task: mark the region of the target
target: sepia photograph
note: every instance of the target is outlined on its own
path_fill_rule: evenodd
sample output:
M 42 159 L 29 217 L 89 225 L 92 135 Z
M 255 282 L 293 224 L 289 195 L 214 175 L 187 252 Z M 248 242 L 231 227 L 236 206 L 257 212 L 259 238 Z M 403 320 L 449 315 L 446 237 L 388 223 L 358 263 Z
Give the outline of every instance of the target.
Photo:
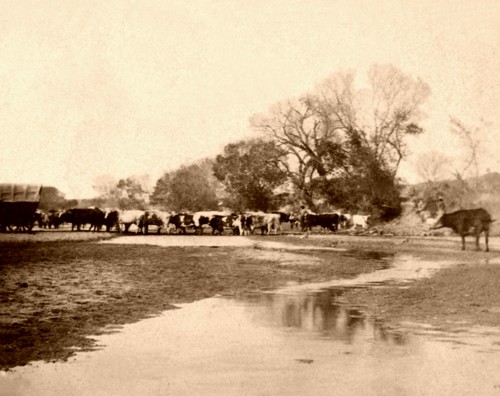
M 0 396 L 149 396 L 491 395 L 500 396 L 500 0 L 144 0 L 21 0 L 1 2 L 0 36 Z

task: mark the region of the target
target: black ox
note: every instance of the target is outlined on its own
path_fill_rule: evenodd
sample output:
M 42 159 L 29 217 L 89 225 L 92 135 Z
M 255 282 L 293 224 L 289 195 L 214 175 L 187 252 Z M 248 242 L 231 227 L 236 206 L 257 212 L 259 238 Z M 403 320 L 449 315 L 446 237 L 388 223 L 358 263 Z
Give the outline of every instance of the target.
M 187 234 L 187 229 L 194 227 L 193 216 L 192 214 L 182 213 L 177 213 L 170 218 L 170 220 L 169 224 L 175 226 L 176 231 L 178 234 L 179 230 L 182 234 Z
M 97 208 L 86 208 L 88 209 L 72 208 L 74 209 L 69 209 L 62 213 L 60 217 L 60 223 L 70 223 L 72 231 L 76 228 L 77 231 L 80 231 L 83 226 L 90 224 L 89 230 L 99 230 L 104 223 L 105 217 L 105 213 Z
M 474 235 L 475 237 L 476 250 L 480 251 L 479 241 L 480 235 L 483 231 L 485 235 L 485 241 L 486 251 L 489 251 L 488 241 L 490 224 L 494 221 L 493 220 L 488 212 L 482 208 L 466 210 L 461 210 L 450 213 L 443 214 L 436 222 L 432 229 L 436 229 L 446 227 L 453 229 L 453 231 L 461 236 L 462 244 L 462 250 L 465 250 L 465 236 L 470 235 Z
M 309 214 L 305 215 L 304 220 L 304 224 L 303 231 L 311 230 L 312 227 L 319 226 L 325 229 L 327 229 L 333 232 L 338 231 L 339 225 L 346 221 L 345 217 L 336 213 L 331 214 Z

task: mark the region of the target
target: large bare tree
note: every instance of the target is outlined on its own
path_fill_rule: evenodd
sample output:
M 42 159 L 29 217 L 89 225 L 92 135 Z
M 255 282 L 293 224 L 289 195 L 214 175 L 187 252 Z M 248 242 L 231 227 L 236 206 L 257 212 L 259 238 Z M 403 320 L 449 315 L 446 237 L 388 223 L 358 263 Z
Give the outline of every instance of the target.
M 342 130 L 346 139 L 351 140 L 358 140 L 362 145 L 370 150 L 374 160 L 395 176 L 401 160 L 409 154 L 405 139 L 406 136 L 423 132 L 419 124 L 424 115 L 421 109 L 430 94 L 430 87 L 420 79 L 415 79 L 391 65 L 373 65 L 368 72 L 368 84 L 366 88 L 356 89 L 354 74 L 337 74 L 328 79 L 318 87 L 321 102 L 325 104 L 327 113 L 331 119 L 330 124 Z
M 310 188 L 312 180 L 318 176 L 325 176 L 331 170 L 327 161 L 327 157 L 335 159 L 335 155 L 328 156 L 328 152 L 332 152 L 338 149 L 334 130 L 326 127 L 327 123 L 317 111 L 316 98 L 312 96 L 305 96 L 297 100 L 293 100 L 275 105 L 270 114 L 254 116 L 251 122 L 254 127 L 272 139 L 285 154 L 280 160 L 280 164 L 292 182 L 303 194 L 306 201 L 310 204 L 312 203 L 312 192 Z
M 419 79 L 414 79 L 392 66 L 375 66 L 371 68 L 368 74 L 368 87 L 361 89 L 356 87 L 354 72 L 336 73 L 324 81 L 311 93 L 294 100 L 281 103 L 273 107 L 270 112 L 254 116 L 251 121 L 254 128 L 272 139 L 287 152 L 287 160 L 282 163 L 295 187 L 302 192 L 304 200 L 311 205 L 314 197 L 314 181 L 319 179 L 324 186 L 331 179 L 357 177 L 366 179 L 370 174 L 384 172 L 384 181 L 388 178 L 394 180 L 401 160 L 409 153 L 404 138 L 408 135 L 422 133 L 422 128 L 418 125 L 423 115 L 421 108 L 430 93 L 429 86 Z

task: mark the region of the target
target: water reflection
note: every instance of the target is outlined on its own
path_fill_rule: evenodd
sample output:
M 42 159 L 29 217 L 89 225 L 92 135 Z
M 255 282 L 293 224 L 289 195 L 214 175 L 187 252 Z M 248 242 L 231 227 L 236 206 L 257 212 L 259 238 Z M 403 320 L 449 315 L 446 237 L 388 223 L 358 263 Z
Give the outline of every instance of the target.
M 18 368 L 0 376 L 0 396 L 33 395 L 41 396 L 64 395 L 214 395 L 299 395 L 310 396 L 334 394 L 359 395 L 498 395 L 500 387 L 498 372 L 500 365 L 500 335 L 497 329 L 482 329 L 451 333 L 417 323 L 398 330 L 389 327 L 380 320 L 366 316 L 356 307 L 343 305 L 341 296 L 345 289 L 355 287 L 374 287 L 394 281 L 423 277 L 447 263 L 416 261 L 410 256 L 395 256 L 392 260 L 395 266 L 355 278 L 311 285 L 298 285 L 277 291 L 252 294 L 240 299 L 212 298 L 178 306 L 182 309 L 166 311 L 160 316 L 125 326 L 120 333 L 95 337 L 104 348 L 100 351 L 79 353 L 71 362 L 43 363 Z M 383 260 L 374 256 L 369 259 Z
M 266 310 L 259 310 L 251 309 L 253 320 L 270 326 L 309 333 L 313 336 L 320 337 L 351 344 L 361 335 L 366 336 L 371 336 L 372 340 L 400 345 L 404 344 L 409 340 L 405 334 L 389 328 L 379 320 L 368 318 L 358 309 L 344 305 L 338 301 L 343 292 L 343 288 L 338 287 L 318 292 L 283 294 L 258 294 L 247 297 L 247 301 L 254 305 L 266 306 Z
M 492 339 L 480 334 L 470 344 L 464 334 L 456 334 L 452 339 L 462 345 L 440 341 L 443 335 L 440 331 L 432 337 L 418 336 L 413 333 L 398 332 L 386 327 L 383 322 L 366 317 L 355 308 L 343 306 L 339 298 L 342 294 L 342 287 L 317 292 L 283 293 L 253 295 L 241 299 L 213 298 L 180 305 L 181 309 L 167 311 L 160 316 L 125 326 L 121 333 L 98 336 L 99 344 L 106 346 L 100 351 L 81 353 L 69 363 L 39 364 L 16 369 L 0 377 L 0 396 L 33 395 L 41 396 L 64 395 L 202 395 L 206 396 L 233 395 L 325 395 L 329 394 L 366 395 L 422 395 L 451 394 L 455 395 L 498 394 L 500 353 L 492 353 Z M 480 350 L 490 353 L 477 353 L 478 341 L 484 341 Z M 434 331 L 423 327 L 420 331 Z
M 377 261 L 381 264 L 381 268 L 388 268 L 393 265 L 392 260 L 396 256 L 392 253 L 376 251 L 354 250 L 349 250 L 342 254 L 344 256 L 352 257 L 363 260 Z

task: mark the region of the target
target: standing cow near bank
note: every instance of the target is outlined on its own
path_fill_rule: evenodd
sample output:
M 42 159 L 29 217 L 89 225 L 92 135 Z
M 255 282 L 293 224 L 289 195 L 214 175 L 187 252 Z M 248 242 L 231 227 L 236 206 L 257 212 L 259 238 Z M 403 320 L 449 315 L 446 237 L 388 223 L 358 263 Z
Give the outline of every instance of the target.
M 486 251 L 489 251 L 488 241 L 489 235 L 489 230 L 490 226 L 493 221 L 489 213 L 483 208 L 478 209 L 462 210 L 443 214 L 436 222 L 432 229 L 436 229 L 445 227 L 452 228 L 454 232 L 460 235 L 462 240 L 462 250 L 465 250 L 465 236 L 473 234 L 476 239 L 476 250 L 480 251 L 479 241 L 480 235 L 483 231 L 485 235 L 485 241 Z

